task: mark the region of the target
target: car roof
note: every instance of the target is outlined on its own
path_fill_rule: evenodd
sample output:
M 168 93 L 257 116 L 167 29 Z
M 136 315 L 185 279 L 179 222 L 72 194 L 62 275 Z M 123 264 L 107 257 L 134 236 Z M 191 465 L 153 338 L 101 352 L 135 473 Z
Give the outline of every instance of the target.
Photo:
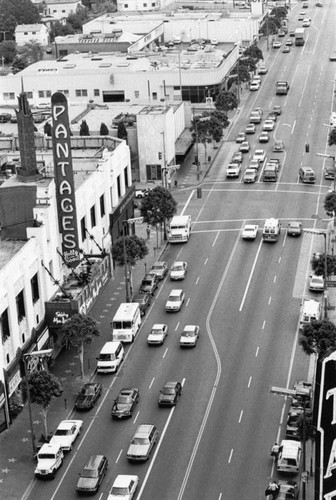
M 134 392 L 139 390 L 136 388 L 122 388 L 119 393 L 119 395 L 130 395 Z
M 152 265 L 154 266 L 158 266 L 158 265 L 162 266 L 166 265 L 166 262 L 164 261 L 157 261 Z
M 135 475 L 118 475 L 115 480 L 113 484 L 113 487 L 117 487 L 122 488 L 130 486 L 128 485 L 133 481 L 138 483 L 139 477 Z
M 182 265 L 186 262 L 182 261 L 176 261 L 172 264 L 175 265 Z
M 74 425 L 79 425 L 83 422 L 80 420 L 65 420 L 59 423 L 58 428 L 65 428 L 69 429 L 70 428 Z
M 164 386 L 165 388 L 170 387 L 174 388 L 179 382 L 175 381 L 169 381 L 165 383 Z
M 179 295 L 184 291 L 181 289 L 175 289 L 171 290 L 169 295 Z
M 167 325 L 163 324 L 155 323 L 157 324 L 153 324 L 152 329 L 162 329 Z
M 142 434 L 146 434 L 146 435 L 150 433 L 154 426 L 155 425 L 149 424 L 140 424 L 137 429 L 135 433 L 135 436 L 142 435 Z
M 91 469 L 96 469 L 101 461 L 101 460 L 105 458 L 104 455 L 94 455 L 90 456 L 87 462 L 83 468 L 83 470 L 87 470 L 88 469 L 93 470 Z
M 185 325 L 183 331 L 194 331 L 197 327 L 197 325 Z
M 53 443 L 47 443 L 43 444 L 38 453 L 55 453 L 59 451 L 60 449 L 60 445 L 61 444 L 52 442 Z

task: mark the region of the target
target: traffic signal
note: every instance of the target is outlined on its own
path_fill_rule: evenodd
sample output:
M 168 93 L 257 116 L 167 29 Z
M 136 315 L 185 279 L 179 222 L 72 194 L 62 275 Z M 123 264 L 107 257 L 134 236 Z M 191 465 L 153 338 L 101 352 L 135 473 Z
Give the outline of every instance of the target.
M 308 153 L 309 153 L 310 147 L 308 143 L 306 143 L 305 146 L 305 152 Z
M 162 158 L 162 152 L 159 152 L 158 155 L 159 160 L 163 159 Z

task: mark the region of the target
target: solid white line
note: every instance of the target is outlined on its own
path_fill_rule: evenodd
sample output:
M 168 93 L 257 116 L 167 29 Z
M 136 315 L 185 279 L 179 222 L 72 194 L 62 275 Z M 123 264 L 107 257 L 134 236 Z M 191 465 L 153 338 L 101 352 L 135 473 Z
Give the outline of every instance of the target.
M 123 449 L 121 449 L 119 453 L 115 462 L 116 463 L 118 463 L 123 451 Z
M 155 379 L 155 378 L 154 376 L 149 386 L 149 388 L 150 390 L 153 384 Z
M 257 261 L 261 249 L 262 243 L 262 239 L 259 244 L 259 246 L 257 252 L 249 277 L 245 290 L 242 301 L 240 305 L 239 311 L 241 312 L 242 309 L 245 301 L 252 278 Z
M 249 377 L 248 388 L 250 388 L 252 380 L 252 376 Z
M 200 278 L 201 277 L 198 277 L 195 284 L 197 285 Z
M 190 201 L 194 195 L 195 191 L 196 190 L 192 190 L 192 192 L 191 192 L 189 197 L 183 208 L 183 209 L 180 215 L 184 215 L 186 209 Z
M 233 455 L 233 450 L 232 448 L 230 454 L 229 458 L 228 463 L 230 463 Z
M 243 414 L 243 410 L 241 410 L 239 418 L 239 423 L 241 423 L 242 418 Z

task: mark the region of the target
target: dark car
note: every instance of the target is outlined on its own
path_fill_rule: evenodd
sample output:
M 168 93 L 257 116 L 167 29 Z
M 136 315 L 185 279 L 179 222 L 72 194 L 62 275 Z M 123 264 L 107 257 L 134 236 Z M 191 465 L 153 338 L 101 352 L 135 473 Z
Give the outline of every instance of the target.
M 164 261 L 156 261 L 150 270 L 149 273 L 157 277 L 158 280 L 163 280 L 166 275 L 168 271 L 168 266 L 166 262 Z
M 10 121 L 11 120 L 11 116 L 13 116 L 9 113 L 1 113 L 0 116 L 0 123 L 6 123 Z
M 83 386 L 76 400 L 75 405 L 76 410 L 88 410 L 94 407 L 98 399 L 101 395 L 102 391 L 102 384 L 98 383 L 88 383 Z
M 157 277 L 154 275 L 150 274 L 146 274 L 143 279 L 140 286 L 139 293 L 148 293 L 152 295 L 154 295 L 154 293 L 157 287 Z
M 85 466 L 79 474 L 79 478 L 77 483 L 76 490 L 78 494 L 88 494 L 88 495 L 97 493 L 99 489 L 105 475 L 106 475 L 108 464 L 108 459 L 103 455 L 92 455 L 89 459 Z
M 173 406 L 177 403 L 180 396 L 181 396 L 182 390 L 182 386 L 180 382 L 174 382 L 176 381 L 172 382 L 167 382 L 164 386 L 160 392 L 159 401 L 158 399 L 158 404 L 160 407 L 169 406 Z
M 148 293 L 136 293 L 133 297 L 132 302 L 134 302 L 139 303 L 141 316 L 144 316 L 151 303 L 151 295 Z
M 111 412 L 112 417 L 117 419 L 131 417 L 135 408 L 135 407 L 139 400 L 139 388 L 123 388 L 119 393 L 113 404 Z
M 293 221 L 288 224 L 287 232 L 289 236 L 300 236 L 302 232 L 302 223 L 297 221 Z

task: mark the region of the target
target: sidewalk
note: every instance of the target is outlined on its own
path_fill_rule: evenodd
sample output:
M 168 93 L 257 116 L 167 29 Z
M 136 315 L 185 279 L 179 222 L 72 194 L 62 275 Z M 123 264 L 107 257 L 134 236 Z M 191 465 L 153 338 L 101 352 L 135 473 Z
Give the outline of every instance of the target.
M 59 400 L 55 400 L 48 413 L 48 432 L 52 434 L 60 422 L 71 417 L 75 399 L 83 384 L 93 378 L 96 366 L 96 358 L 102 346 L 107 340 L 111 340 L 111 333 L 110 322 L 119 304 L 125 301 L 125 288 L 124 267 L 114 269 L 113 276 L 90 313 L 99 323 L 101 335 L 93 340 L 93 342 L 85 347 L 85 378 L 81 380 L 79 362 L 77 354 L 74 350 L 61 352 L 50 370 L 61 382 L 63 389 L 63 393 Z M 9 429 L 0 434 L 0 500 L 18 500 L 26 498 L 24 494 L 34 477 L 34 470 L 35 464 L 33 458 L 28 405 L 26 404 Z M 137 264 L 133 271 L 134 290 L 137 290 L 145 273 L 145 267 L 148 271 L 153 263 L 158 260 L 165 247 L 165 242 L 159 239 L 159 249 L 156 248 L 156 234 L 151 230 L 151 238 L 147 240 L 146 225 L 136 226 L 136 234 L 145 239 L 149 249 L 149 253 L 143 262 Z M 41 445 L 40 438 L 44 432 L 41 418 L 37 405 L 32 405 L 33 424 L 36 446 Z

